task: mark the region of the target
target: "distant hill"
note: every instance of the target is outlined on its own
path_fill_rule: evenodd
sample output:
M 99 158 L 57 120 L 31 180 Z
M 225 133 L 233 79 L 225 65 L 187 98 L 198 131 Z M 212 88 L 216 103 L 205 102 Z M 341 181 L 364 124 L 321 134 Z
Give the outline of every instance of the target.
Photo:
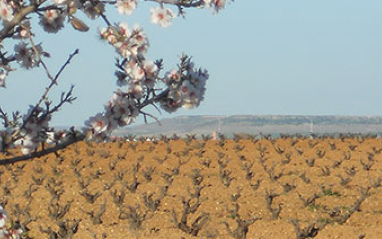
M 305 135 L 312 133 L 319 134 L 356 133 L 360 133 L 365 134 L 369 133 L 382 134 L 382 117 L 370 116 L 305 116 L 293 115 L 289 116 L 277 115 L 264 115 L 260 116 L 252 115 L 214 116 L 200 115 L 202 116 L 181 116 L 170 118 L 161 119 L 161 125 L 154 123 L 134 125 L 120 129 L 115 135 L 142 135 L 146 136 L 164 134 L 164 135 L 205 134 L 212 134 L 213 130 L 230 137 L 235 133 L 260 134 L 295 134 L 297 133 Z

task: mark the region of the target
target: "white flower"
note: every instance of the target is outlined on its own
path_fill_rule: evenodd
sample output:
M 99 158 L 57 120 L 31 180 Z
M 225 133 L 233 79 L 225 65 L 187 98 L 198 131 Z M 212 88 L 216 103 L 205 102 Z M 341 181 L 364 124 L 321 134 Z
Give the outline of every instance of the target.
M 21 151 L 23 155 L 27 155 L 31 154 L 33 150 L 37 148 L 38 144 L 36 143 L 31 142 L 33 141 L 26 141 L 25 146 L 24 144 L 21 148 Z
M 162 27 L 166 27 L 170 26 L 172 22 L 172 18 L 174 18 L 174 14 L 171 9 L 165 8 L 167 9 L 157 7 L 156 8 L 152 8 L 150 12 L 151 12 L 151 22 L 158 25 Z
M 135 0 L 117 0 L 115 4 L 116 7 L 119 14 L 131 15 L 134 10 L 136 9 L 137 5 L 137 1 Z
M 3 20 L 7 21 L 11 21 L 13 18 L 13 11 L 12 7 L 3 0 L 1 0 L 0 3 L 0 18 Z
M 3 207 L 1 205 L 0 208 L 0 228 L 4 228 L 6 224 L 7 214 Z
M 158 70 L 158 68 L 156 64 L 152 61 L 145 61 L 144 63 L 144 67 L 146 74 L 147 77 L 150 77 L 155 76 Z
M 118 24 L 118 28 L 120 36 L 128 38 L 129 36 L 130 38 L 131 33 L 129 29 L 128 24 L 125 22 L 121 22 Z
M 199 96 L 198 91 L 195 87 L 190 81 L 186 80 L 185 80 L 180 87 L 180 91 L 182 99 L 182 107 L 185 108 L 189 109 L 198 106 L 199 102 L 198 97 Z
M 109 103 L 105 106 L 106 112 L 106 116 L 113 125 L 113 127 L 120 126 L 124 126 L 129 124 L 134 121 L 135 117 L 139 116 L 139 112 L 135 105 L 136 104 L 135 100 L 131 99 L 132 98 L 127 97 L 127 95 L 120 90 L 117 90 L 113 95 Z
M 144 83 L 147 87 L 151 89 L 154 88 L 156 75 L 157 75 L 158 69 L 157 65 L 154 62 L 150 61 L 146 61 L 144 64 L 145 78 Z
M 108 40 L 109 43 L 114 46 L 117 52 L 124 58 L 128 58 L 132 55 L 136 56 L 143 53 L 147 51 L 148 46 L 148 42 L 147 37 L 143 30 L 138 26 L 134 26 L 132 30 L 129 29 L 128 24 L 124 22 L 120 22 L 116 27 L 112 27 L 106 28 L 101 29 L 100 34 L 102 39 Z
M 0 238 L 10 238 L 10 232 L 9 234 L 8 230 L 4 229 L 1 229 L 0 232 Z
M 124 97 L 122 91 L 118 90 L 116 93 L 115 91 L 111 98 L 109 103 L 105 106 L 105 108 L 109 115 L 113 115 L 113 117 L 118 118 L 122 115 L 128 113 L 128 110 L 129 102 L 128 98 Z
M 92 117 L 90 117 L 86 122 L 85 120 L 85 125 L 91 127 L 94 135 L 100 134 L 107 131 L 108 130 L 109 122 L 108 118 L 106 117 L 100 113 L 98 113 L 98 114 Z
M 132 95 L 134 98 L 139 99 L 143 97 L 144 97 L 144 93 L 145 93 L 144 89 L 140 83 L 141 82 L 137 82 L 129 81 L 128 86 L 128 93 Z
M 199 69 L 198 71 L 190 70 L 188 74 L 188 77 L 189 81 L 186 81 L 182 83 L 188 82 L 191 84 L 187 84 L 183 85 L 189 87 L 189 90 L 187 96 L 185 101 L 184 99 L 184 103 L 183 107 L 187 108 L 191 108 L 198 107 L 200 103 L 204 98 L 206 81 L 207 81 L 209 76 L 207 70 L 203 70 Z
M 60 14 L 58 10 L 54 9 L 49 9 L 51 10 L 46 10 L 44 14 L 44 18 L 45 17 L 47 22 L 53 24 L 54 24 L 55 20 L 59 17 Z
M 125 71 L 130 78 L 134 81 L 140 81 L 145 76 L 145 72 L 138 64 L 133 61 L 129 61 L 131 62 L 126 62 L 126 64 L 124 66 Z
M 149 46 L 149 42 L 147 37 L 145 33 L 142 28 L 138 25 L 134 25 L 132 33 L 132 37 L 130 40 L 132 45 L 134 45 L 134 47 L 132 49 L 132 53 L 134 54 L 138 54 L 138 53 L 142 54 L 146 52 L 147 52 L 148 46 Z
M 28 47 L 28 44 L 24 42 L 20 42 L 20 43 L 14 46 L 15 56 L 16 59 L 22 67 L 28 69 L 32 67 L 36 66 L 39 61 L 39 59 L 32 48 Z M 37 54 L 41 54 L 43 53 L 41 45 L 38 45 L 34 48 L 38 51 Z
M 226 0 L 202 0 L 204 1 L 204 5 L 208 8 L 211 8 L 213 11 L 213 13 L 218 13 L 219 10 L 224 9 L 226 2 Z
M 162 99 L 160 103 L 162 108 L 169 113 L 174 112 L 180 107 L 181 107 L 182 102 L 180 94 L 178 90 L 174 89 L 172 90 L 170 90 L 166 97 Z
M 11 230 L 11 238 L 14 239 L 21 239 L 22 237 L 23 231 L 20 227 L 19 229 L 15 229 Z
M 168 86 L 175 82 L 175 81 L 179 81 L 180 80 L 180 76 L 178 71 L 174 69 L 168 72 L 166 72 L 165 77 L 165 82 L 167 86 Z
M 46 132 L 46 143 L 50 144 L 54 144 L 60 142 L 64 142 L 67 136 L 65 131 L 59 130 L 61 131 L 50 131 Z
M 100 31 L 100 35 L 102 39 L 106 40 L 111 44 L 115 44 L 117 42 L 117 38 L 114 31 L 109 27 L 107 28 L 102 28 Z
M 205 89 L 206 82 L 209 76 L 207 70 L 199 69 L 195 69 L 193 62 L 186 58 L 183 62 L 183 64 L 186 64 L 185 69 L 181 74 L 175 70 L 166 73 L 164 80 L 166 84 L 170 90 L 166 97 L 160 101 L 162 107 L 168 112 L 173 112 L 180 107 L 187 108 L 194 108 L 199 106 L 200 102 L 204 99 Z
M 134 81 L 138 81 L 143 79 L 145 77 L 145 73 L 144 69 L 143 69 L 137 64 L 136 63 L 132 69 L 130 76 Z
M 64 27 L 65 14 L 62 12 L 58 10 L 54 9 L 49 9 L 45 11 L 43 16 L 40 19 L 40 24 L 43 28 L 46 31 L 50 33 L 55 33 L 59 30 Z
M 50 55 L 45 52 L 44 52 L 41 46 L 41 44 L 37 45 L 36 45 L 32 48 L 33 47 L 26 48 L 27 44 L 19 43 L 21 44 L 15 45 L 15 56 L 18 61 L 21 65 L 21 67 L 28 69 L 32 67 L 34 67 L 38 65 L 40 61 L 40 57 L 43 56 L 48 56 Z
M 14 142 L 15 146 L 19 146 L 23 155 L 27 155 L 29 154 L 38 147 L 38 143 L 35 139 L 36 134 L 30 135 L 32 134 L 26 134 L 26 135 Z
M 127 58 L 131 55 L 131 48 L 129 44 L 129 42 L 116 42 L 114 45 L 115 48 L 118 54 L 120 54 L 122 57 Z
M 23 61 L 30 56 L 29 49 L 27 46 L 27 43 L 23 42 L 20 42 L 20 43 L 14 46 L 14 50 L 16 54 L 15 55 L 16 60 L 19 61 Z
M 124 118 L 123 116 L 119 122 L 119 126 L 121 127 L 132 124 L 135 120 L 135 117 L 129 116 L 130 115 L 125 115 Z

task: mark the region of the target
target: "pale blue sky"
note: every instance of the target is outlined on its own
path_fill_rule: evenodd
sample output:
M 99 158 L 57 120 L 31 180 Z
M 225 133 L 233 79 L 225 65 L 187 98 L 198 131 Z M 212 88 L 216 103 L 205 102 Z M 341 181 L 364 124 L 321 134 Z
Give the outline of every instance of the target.
M 178 57 L 184 52 L 193 56 L 195 63 L 208 69 L 210 74 L 205 99 L 199 108 L 191 110 L 180 110 L 174 114 L 156 114 L 159 118 L 180 115 L 196 115 L 200 114 L 215 115 L 250 114 L 262 115 L 266 114 L 299 115 L 382 115 L 382 30 L 382 0 L 361 1 L 357 0 L 261 0 L 236 0 L 217 15 L 212 15 L 209 10 L 188 10 L 186 19 L 176 18 L 170 28 L 161 28 L 149 22 L 149 7 L 157 5 L 153 3 L 141 2 L 133 16 L 119 16 L 113 8 L 107 10 L 113 22 L 123 19 L 131 25 L 138 22 L 145 30 L 151 42 L 148 58 L 153 59 L 164 58 L 166 70 L 172 68 L 177 62 Z M 97 26 L 105 26 L 101 19 L 93 21 L 83 18 L 93 28 L 85 34 L 74 31 L 69 24 L 67 28 L 58 34 L 41 34 L 38 39 L 43 42 L 44 49 L 52 54 L 52 58 L 46 61 L 54 73 L 77 46 L 81 50 L 59 80 L 59 86 L 51 96 L 52 100 L 58 99 L 60 91 L 68 89 L 71 84 L 75 85 L 74 93 L 78 98 L 73 105 L 66 105 L 62 111 L 54 116 L 53 125 L 74 125 L 81 126 L 88 117 L 102 110 L 104 104 L 110 97 L 113 90 L 117 89 L 114 74 L 114 60 L 117 56 L 111 46 L 99 40 L 97 34 Z M 32 72 L 20 70 L 11 74 L 7 82 L 7 89 L 0 89 L 0 105 L 8 112 L 15 109 L 25 112 L 29 104 L 36 101 L 48 81 L 42 70 L 38 69 Z

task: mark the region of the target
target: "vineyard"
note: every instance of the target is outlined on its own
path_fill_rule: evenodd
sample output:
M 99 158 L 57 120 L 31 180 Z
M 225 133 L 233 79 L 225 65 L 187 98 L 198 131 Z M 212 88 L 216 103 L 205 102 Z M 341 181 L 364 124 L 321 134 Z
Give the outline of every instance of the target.
M 100 143 L 78 143 L 48 156 L 0 167 L 1 181 L 0 200 L 13 224 L 25 230 L 25 238 L 190 238 L 379 238 L 382 232 L 382 140 L 374 136 L 350 136 L 313 138 L 298 136 L 240 138 L 212 140 L 208 137 L 198 139 L 191 135 L 184 138 L 164 136 L 156 140 L 131 140 L 119 139 L 114 142 Z M 16 155 L 7 155 L 3 158 L 8 158 Z

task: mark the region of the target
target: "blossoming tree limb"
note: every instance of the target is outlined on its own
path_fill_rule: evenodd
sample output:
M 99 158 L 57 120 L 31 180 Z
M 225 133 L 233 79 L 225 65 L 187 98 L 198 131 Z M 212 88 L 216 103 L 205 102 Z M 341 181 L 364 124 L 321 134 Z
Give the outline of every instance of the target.
M 3 27 L 0 31 L 0 43 L 14 43 L 13 50 L 0 48 L 0 86 L 5 88 L 7 79 L 11 72 L 21 68 L 29 70 L 42 67 L 50 81 L 40 99 L 36 104 L 31 106 L 27 113 L 13 112 L 11 117 L 0 108 L 0 117 L 3 121 L 4 128 L 1 132 L 0 139 L 0 150 L 7 152 L 9 148 L 19 147 L 24 156 L 2 160 L 0 164 L 15 162 L 41 156 L 58 150 L 80 140 L 103 140 L 109 136 L 113 130 L 133 123 L 138 115 L 143 115 L 145 122 L 149 116 L 157 121 L 155 116 L 146 112 L 145 107 L 152 106 L 159 110 L 162 109 L 168 112 L 173 112 L 180 108 L 193 108 L 198 106 L 204 97 L 206 81 L 209 76 L 207 70 L 196 67 L 189 56 L 185 55 L 181 56 L 179 64 L 173 69 L 167 71 L 163 70 L 163 60 L 154 61 L 146 58 L 149 45 L 149 41 L 143 29 L 137 25 L 130 25 L 123 21 L 112 25 L 107 16 L 106 6 L 114 6 L 120 15 L 131 15 L 141 2 L 156 2 L 159 6 L 151 8 L 150 15 L 151 22 L 162 27 L 168 27 L 176 16 L 184 16 L 184 8 L 210 8 L 215 14 L 224 7 L 227 0 L 118 0 L 114 1 L 88 0 L 0 0 L 0 17 Z M 118 55 L 115 74 L 118 88 L 112 95 L 110 101 L 105 104 L 104 111 L 93 116 L 85 121 L 85 127 L 80 131 L 72 129 L 66 132 L 56 131 L 49 125 L 52 115 L 68 103 L 72 103 L 75 99 L 72 86 L 67 92 L 63 92 L 57 104 L 53 105 L 49 99 L 48 94 L 51 88 L 58 85 L 58 79 L 61 73 L 68 65 L 73 57 L 78 54 L 78 50 L 71 54 L 56 75 L 52 76 L 45 61 L 51 54 L 44 51 L 42 43 L 34 43 L 35 36 L 30 22 L 36 19 L 43 30 L 49 33 L 56 33 L 62 29 L 67 21 L 78 31 L 88 31 L 89 29 L 84 20 L 78 18 L 78 12 L 82 12 L 90 19 L 101 18 L 105 25 L 99 32 L 101 39 L 109 43 Z M 45 147 L 45 143 L 53 143 L 53 146 Z
M 113 130 L 133 123 L 137 116 L 142 115 L 146 121 L 148 116 L 156 120 L 155 116 L 146 112 L 145 108 L 149 106 L 169 112 L 173 112 L 182 107 L 187 108 L 198 107 L 204 96 L 206 81 L 209 76 L 207 70 L 196 67 L 189 56 L 183 55 L 178 66 L 165 72 L 163 68 L 163 60 L 152 61 L 146 58 L 149 42 L 145 33 L 139 25 L 128 25 L 125 21 L 112 25 L 107 16 L 106 9 L 107 5 L 115 6 L 118 13 L 124 15 L 130 15 L 136 9 L 139 2 L 157 2 L 158 6 L 150 10 L 150 18 L 153 23 L 163 27 L 168 27 L 176 16 L 184 16 L 184 8 L 210 8 L 215 14 L 226 5 L 226 0 L 69 0 L 0 0 L 0 21 L 2 25 L 0 32 L 0 87 L 6 87 L 6 81 L 11 72 L 21 68 L 29 70 L 36 68 L 42 68 L 49 80 L 47 86 L 36 104 L 30 106 L 29 110 L 23 114 L 17 110 L 10 115 L 4 112 L 0 104 L 0 117 L 3 122 L 3 128 L 0 132 L 0 150 L 4 153 L 8 153 L 10 148 L 20 148 L 23 155 L 0 160 L 0 165 L 8 164 L 43 156 L 50 153 L 54 153 L 76 142 L 83 140 L 103 140 L 109 136 Z M 80 51 L 76 49 L 53 77 L 45 61 L 51 54 L 45 51 L 41 43 L 35 43 L 35 35 L 30 23 L 37 18 L 39 24 L 46 33 L 56 33 L 62 29 L 67 21 L 78 31 L 84 32 L 90 30 L 84 21 L 78 18 L 76 12 L 83 12 L 88 18 L 93 19 L 101 18 L 106 26 L 100 30 L 101 39 L 108 42 L 116 51 L 118 55 L 115 74 L 118 88 L 112 95 L 111 99 L 105 105 L 104 111 L 89 118 L 85 123 L 85 127 L 81 130 L 77 130 L 73 127 L 66 131 L 57 131 L 48 125 L 54 114 L 66 104 L 71 103 L 77 98 L 73 96 L 73 86 L 61 95 L 57 104 L 53 104 L 49 96 L 51 89 L 59 84 L 58 80 L 61 74 Z M 0 238 L 21 238 L 23 232 L 20 227 L 6 225 L 7 215 L 0 205 Z M 8 49 L 9 45 L 13 45 L 13 49 Z M 176 9 L 177 14 L 171 9 Z M 45 146 L 50 143 L 54 145 Z

